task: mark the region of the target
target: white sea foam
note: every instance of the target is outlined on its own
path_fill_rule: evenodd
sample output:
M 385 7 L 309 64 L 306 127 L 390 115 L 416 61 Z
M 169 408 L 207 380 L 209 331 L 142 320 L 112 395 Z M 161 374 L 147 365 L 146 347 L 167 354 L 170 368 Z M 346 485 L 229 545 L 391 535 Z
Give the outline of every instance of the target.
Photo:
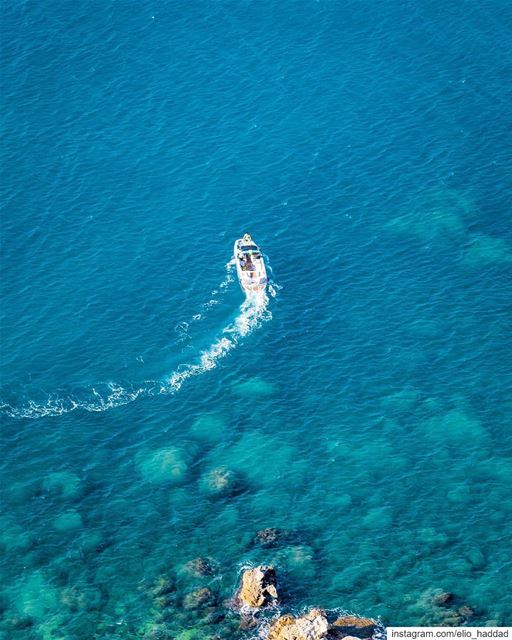
M 89 388 L 83 388 L 71 393 L 61 392 L 50 394 L 43 403 L 31 399 L 15 407 L 7 402 L 0 405 L 0 413 L 11 417 L 34 419 L 47 416 L 55 416 L 81 409 L 91 412 L 100 412 L 130 403 L 139 398 L 153 396 L 160 393 L 167 394 L 176 393 L 187 379 L 199 375 L 215 368 L 219 360 L 224 357 L 265 321 L 272 317 L 269 307 L 269 296 L 264 292 L 250 294 L 242 304 L 235 318 L 227 324 L 210 346 L 198 354 L 197 361 L 180 365 L 162 381 L 150 380 L 135 385 L 112 382 L 101 383 Z M 202 305 L 201 312 L 193 315 L 191 320 L 178 323 L 175 328 L 180 336 L 180 341 L 187 339 L 190 324 L 203 319 L 207 310 L 219 302 L 219 297 L 224 294 L 235 279 L 234 272 L 235 262 L 232 260 L 226 264 L 226 274 L 224 279 L 210 294 L 210 299 Z M 273 283 L 268 286 L 268 294 L 275 299 L 279 286 Z
M 221 336 L 217 339 L 205 350 L 201 352 L 198 362 L 190 364 L 181 365 L 177 370 L 172 373 L 159 390 L 163 393 L 176 392 L 188 378 L 198 375 L 212 369 L 217 365 L 217 361 L 229 353 L 242 339 L 248 335 L 264 321 L 271 319 L 271 313 L 268 307 L 269 299 L 264 291 L 247 297 L 241 306 L 235 319 L 224 328 Z
M 14 407 L 7 403 L 0 405 L 1 413 L 14 418 L 27 418 L 34 419 L 47 416 L 55 416 L 81 409 L 91 412 L 100 412 L 129 403 L 140 397 L 154 395 L 155 382 L 151 381 L 133 387 L 129 385 L 125 386 L 119 383 L 109 382 L 89 388 L 78 390 L 74 393 L 67 395 L 63 392 L 50 394 L 45 402 L 38 402 L 30 400 L 20 406 Z
M 176 324 L 174 329 L 178 336 L 177 343 L 183 343 L 191 338 L 190 329 L 195 324 L 206 319 L 209 310 L 221 303 L 222 299 L 229 287 L 234 281 L 235 260 L 234 258 L 225 264 L 225 277 L 216 287 L 211 290 L 208 297 L 209 299 L 200 306 L 200 311 L 193 314 L 188 321 L 182 321 Z
M 222 296 L 226 293 L 231 283 L 234 282 L 234 275 L 235 261 L 233 257 L 225 266 L 226 274 L 222 282 L 210 292 L 208 300 L 202 304 L 201 309 L 202 313 L 193 314 L 191 321 L 195 322 L 205 319 L 205 312 L 217 305 L 220 304 Z

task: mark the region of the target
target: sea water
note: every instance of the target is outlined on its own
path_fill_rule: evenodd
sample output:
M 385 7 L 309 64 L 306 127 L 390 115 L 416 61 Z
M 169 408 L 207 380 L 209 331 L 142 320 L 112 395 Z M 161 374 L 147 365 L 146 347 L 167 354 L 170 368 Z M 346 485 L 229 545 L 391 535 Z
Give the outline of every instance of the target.
M 510 81 L 512 12 L 508 2 L 358 2 L 249 0 L 240 2 L 4 3 L 1 23 L 2 189 L 1 584 L 1 638 L 57 639 L 162 637 L 154 585 L 165 579 L 174 584 L 165 624 L 179 640 L 238 633 L 218 612 L 200 619 L 186 597 L 194 588 L 207 586 L 218 604 L 235 593 L 242 566 L 260 561 L 275 564 L 284 608 L 295 612 L 313 604 L 379 618 L 386 624 L 450 624 L 447 611 L 432 604 L 435 593 L 452 591 L 456 605 L 473 609 L 472 624 L 512 624 L 510 541 L 512 464 L 510 315 L 512 282 Z M 249 231 L 265 253 L 271 285 L 264 296 L 246 301 L 238 285 L 231 255 L 234 238 Z M 269 549 L 255 543 L 256 532 L 268 526 L 286 531 L 286 543 Z M 186 564 L 199 557 L 212 564 L 212 575 L 192 578 Z

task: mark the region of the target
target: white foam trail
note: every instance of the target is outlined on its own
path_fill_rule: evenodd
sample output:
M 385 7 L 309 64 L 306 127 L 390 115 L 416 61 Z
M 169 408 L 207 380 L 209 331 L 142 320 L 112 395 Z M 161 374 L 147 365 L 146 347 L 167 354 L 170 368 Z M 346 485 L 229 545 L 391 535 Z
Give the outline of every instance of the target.
M 174 329 L 178 336 L 177 343 L 183 343 L 191 338 L 189 331 L 192 325 L 200 321 L 204 320 L 209 310 L 220 303 L 222 297 L 227 291 L 230 284 L 234 282 L 234 276 L 235 260 L 233 257 L 225 266 L 226 273 L 224 278 L 218 286 L 209 293 L 209 299 L 201 305 L 199 312 L 192 315 L 188 321 L 182 321 L 177 324 Z
M 100 412 L 130 403 L 140 397 L 154 395 L 155 381 L 147 381 L 141 385 L 135 387 L 129 386 L 125 387 L 121 384 L 112 382 L 104 383 L 99 390 L 94 387 L 87 389 L 83 389 L 76 393 L 65 396 L 61 396 L 54 394 L 49 395 L 46 402 L 39 404 L 31 399 L 19 407 L 14 407 L 6 403 L 0 406 L 1 412 L 13 418 L 28 418 L 33 419 L 48 416 L 56 416 L 71 412 L 77 409 L 83 409 L 90 412 Z
M 219 304 L 222 296 L 227 290 L 229 286 L 234 280 L 234 275 L 233 275 L 235 264 L 235 259 L 233 258 L 225 265 L 226 273 L 225 277 L 223 280 L 217 287 L 210 292 L 208 301 L 201 306 L 201 311 L 205 312 L 214 306 Z M 204 318 L 204 314 L 200 313 L 192 316 L 192 321 L 202 320 Z
M 94 387 L 85 388 L 69 393 L 49 394 L 45 402 L 39 403 L 31 399 L 18 406 L 13 406 L 9 403 L 0 404 L 0 413 L 15 418 L 25 418 L 34 419 L 47 416 L 55 416 L 81 409 L 91 412 L 100 412 L 127 404 L 139 398 L 153 396 L 160 393 L 168 394 L 177 392 L 186 380 L 216 367 L 218 360 L 226 356 L 242 339 L 250 334 L 264 322 L 272 318 L 269 308 L 269 298 L 266 291 L 249 295 L 240 307 L 237 316 L 222 331 L 222 335 L 218 338 L 205 350 L 201 352 L 197 362 L 180 366 L 166 378 L 165 382 L 153 380 L 148 380 L 135 385 L 110 382 L 98 384 Z M 233 258 L 226 265 L 226 276 L 217 288 L 211 291 L 210 300 L 201 306 L 202 313 L 195 314 L 189 322 L 180 322 L 175 328 L 182 340 L 186 339 L 191 322 L 196 322 L 204 317 L 204 312 L 213 306 L 213 300 L 218 301 L 218 297 L 225 293 L 229 286 L 234 280 L 235 262 Z M 280 287 L 275 283 L 269 284 L 268 291 L 271 297 L 275 298 Z
M 271 319 L 272 315 L 268 308 L 269 299 L 264 291 L 247 297 L 241 306 L 239 312 L 234 321 L 224 328 L 223 335 L 219 338 L 207 349 L 202 352 L 197 363 L 183 365 L 171 374 L 160 390 L 163 393 L 170 393 L 178 391 L 186 380 L 214 368 L 218 360 L 222 358 L 238 344 L 240 339 L 248 335 L 264 321 Z

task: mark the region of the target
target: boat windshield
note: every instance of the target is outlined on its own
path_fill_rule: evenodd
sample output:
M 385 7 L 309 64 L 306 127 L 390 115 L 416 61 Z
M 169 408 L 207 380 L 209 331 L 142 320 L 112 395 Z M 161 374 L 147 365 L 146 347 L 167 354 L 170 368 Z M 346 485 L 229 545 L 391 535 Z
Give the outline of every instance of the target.
M 256 245 L 245 245 L 241 247 L 241 251 L 245 253 L 254 252 L 258 252 L 258 249 Z

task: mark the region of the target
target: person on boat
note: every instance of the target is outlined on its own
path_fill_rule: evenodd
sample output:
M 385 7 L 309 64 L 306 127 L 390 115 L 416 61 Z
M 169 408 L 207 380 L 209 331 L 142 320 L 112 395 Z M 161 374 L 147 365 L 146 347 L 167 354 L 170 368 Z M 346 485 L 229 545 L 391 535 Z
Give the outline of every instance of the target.
M 252 242 L 252 239 L 250 235 L 251 234 L 245 233 L 242 239 L 244 243 L 248 244 Z
M 252 271 L 254 267 L 254 266 L 252 262 L 250 254 L 245 254 L 242 264 L 242 269 L 248 271 Z

